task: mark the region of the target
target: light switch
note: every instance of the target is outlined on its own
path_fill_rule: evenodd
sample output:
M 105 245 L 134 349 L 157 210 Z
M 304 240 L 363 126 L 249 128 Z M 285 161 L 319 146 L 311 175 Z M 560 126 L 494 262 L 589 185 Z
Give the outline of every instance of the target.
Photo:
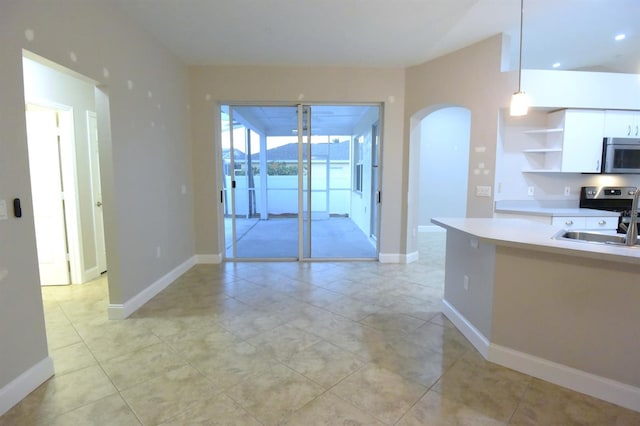
M 7 207 L 6 200 L 0 200 L 0 220 L 5 220 L 8 218 L 7 213 Z

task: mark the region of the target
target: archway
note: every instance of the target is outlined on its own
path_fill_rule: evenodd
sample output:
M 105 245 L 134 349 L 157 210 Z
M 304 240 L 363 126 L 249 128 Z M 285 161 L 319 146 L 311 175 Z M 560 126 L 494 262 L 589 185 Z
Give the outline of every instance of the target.
M 431 217 L 465 217 L 467 209 L 469 166 L 469 156 L 471 113 L 469 109 L 453 105 L 436 105 L 419 110 L 410 119 L 409 175 L 408 184 L 409 199 L 414 201 L 409 203 L 407 217 L 408 231 L 407 252 L 413 254 L 412 258 L 417 258 L 417 233 L 421 231 L 431 231 L 437 229 L 430 224 Z

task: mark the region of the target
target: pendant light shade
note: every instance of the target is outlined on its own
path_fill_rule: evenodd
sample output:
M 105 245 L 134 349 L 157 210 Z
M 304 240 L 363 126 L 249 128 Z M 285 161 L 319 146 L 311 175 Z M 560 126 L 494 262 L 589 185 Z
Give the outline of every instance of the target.
M 510 107 L 510 116 L 522 116 L 527 115 L 530 102 L 528 96 L 523 91 L 518 91 L 512 95 Z
M 510 112 L 510 116 L 520 116 L 527 115 L 530 102 L 526 94 L 521 89 L 522 57 L 523 26 L 524 0 L 521 0 L 520 26 L 519 41 L 519 53 L 518 76 L 518 91 L 513 94 L 511 99 Z

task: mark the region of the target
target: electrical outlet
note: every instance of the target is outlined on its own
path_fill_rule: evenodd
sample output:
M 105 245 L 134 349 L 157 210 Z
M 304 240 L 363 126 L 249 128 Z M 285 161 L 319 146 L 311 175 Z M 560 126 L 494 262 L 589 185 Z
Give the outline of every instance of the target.
M 567 185 L 564 189 L 564 195 L 566 196 L 570 196 L 571 194 L 571 188 L 568 186 Z
M 466 275 L 464 275 L 464 279 L 463 284 L 464 290 L 467 291 L 469 290 L 469 277 Z
M 534 196 L 534 186 L 529 186 L 527 191 L 527 195 L 530 196 Z
M 476 196 L 483 197 L 491 197 L 491 190 L 492 190 L 491 186 L 483 186 L 479 185 L 477 186 L 476 187 Z

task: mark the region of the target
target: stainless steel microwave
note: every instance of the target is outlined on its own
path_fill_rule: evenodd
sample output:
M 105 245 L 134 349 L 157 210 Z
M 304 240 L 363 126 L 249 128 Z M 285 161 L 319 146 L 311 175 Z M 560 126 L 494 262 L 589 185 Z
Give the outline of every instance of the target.
M 612 174 L 640 174 L 640 138 L 604 138 L 603 167 L 602 172 Z

